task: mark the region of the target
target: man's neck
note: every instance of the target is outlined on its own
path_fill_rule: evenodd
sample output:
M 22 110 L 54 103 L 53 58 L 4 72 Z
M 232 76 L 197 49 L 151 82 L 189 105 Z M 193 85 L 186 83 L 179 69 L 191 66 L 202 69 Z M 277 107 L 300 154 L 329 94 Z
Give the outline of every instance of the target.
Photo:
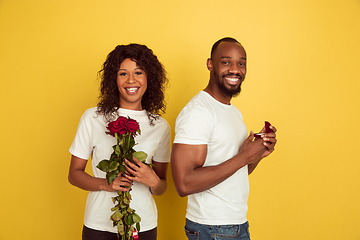
M 205 89 L 203 90 L 212 96 L 213 98 L 222 103 L 228 105 L 230 105 L 230 102 L 232 98 L 223 93 L 219 88 L 212 86 L 212 85 L 209 81 L 209 83 Z

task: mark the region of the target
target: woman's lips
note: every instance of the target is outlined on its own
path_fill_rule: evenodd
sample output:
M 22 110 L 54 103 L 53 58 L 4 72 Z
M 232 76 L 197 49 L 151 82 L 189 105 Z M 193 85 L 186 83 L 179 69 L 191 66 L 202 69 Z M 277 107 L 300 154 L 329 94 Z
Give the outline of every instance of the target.
M 128 92 L 127 93 L 131 95 L 132 94 L 136 94 L 139 88 L 140 87 L 128 87 L 130 88 L 126 88 L 124 89 Z

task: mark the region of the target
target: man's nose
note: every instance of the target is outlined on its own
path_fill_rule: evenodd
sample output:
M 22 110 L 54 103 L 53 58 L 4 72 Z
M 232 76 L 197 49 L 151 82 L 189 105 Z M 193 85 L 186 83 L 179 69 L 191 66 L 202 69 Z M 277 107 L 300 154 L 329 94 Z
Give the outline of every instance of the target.
M 230 67 L 229 71 L 230 73 L 234 73 L 235 74 L 240 72 L 240 68 L 235 64 L 232 64 Z

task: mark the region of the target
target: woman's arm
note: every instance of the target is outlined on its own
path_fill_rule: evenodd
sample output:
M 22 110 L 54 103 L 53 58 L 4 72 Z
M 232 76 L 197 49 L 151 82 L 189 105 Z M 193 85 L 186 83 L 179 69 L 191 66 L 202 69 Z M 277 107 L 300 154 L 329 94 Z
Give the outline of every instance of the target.
M 90 175 L 85 172 L 85 168 L 88 161 L 84 159 L 79 158 L 73 155 L 72 154 L 71 161 L 69 171 L 68 179 L 71 184 L 84 190 L 91 191 L 100 191 L 102 190 L 111 192 L 116 191 L 129 191 L 129 188 L 125 188 L 131 186 L 131 182 L 126 177 L 122 177 L 120 173 L 117 177 L 109 186 L 106 179 L 96 178 Z

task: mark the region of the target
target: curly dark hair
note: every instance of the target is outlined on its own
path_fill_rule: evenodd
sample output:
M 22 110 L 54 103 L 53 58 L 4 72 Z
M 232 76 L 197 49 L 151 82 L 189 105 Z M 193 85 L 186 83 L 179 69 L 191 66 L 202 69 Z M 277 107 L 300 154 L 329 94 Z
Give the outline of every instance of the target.
M 139 44 L 132 43 L 127 45 L 119 45 L 112 51 L 108 55 L 106 60 L 103 64 L 102 69 L 98 72 L 101 79 L 100 86 L 100 92 L 99 101 L 97 105 L 97 113 L 103 115 L 108 122 L 113 120 L 117 115 L 117 111 L 120 107 L 119 97 L 119 91 L 117 85 L 117 76 L 121 63 L 126 59 L 130 59 L 136 62 L 139 67 L 147 74 L 147 88 L 141 100 L 142 108 L 146 110 L 151 125 L 155 119 L 158 119 L 161 114 L 165 113 L 166 107 L 164 91 L 168 81 L 164 67 L 159 61 L 156 55 L 147 46 Z

